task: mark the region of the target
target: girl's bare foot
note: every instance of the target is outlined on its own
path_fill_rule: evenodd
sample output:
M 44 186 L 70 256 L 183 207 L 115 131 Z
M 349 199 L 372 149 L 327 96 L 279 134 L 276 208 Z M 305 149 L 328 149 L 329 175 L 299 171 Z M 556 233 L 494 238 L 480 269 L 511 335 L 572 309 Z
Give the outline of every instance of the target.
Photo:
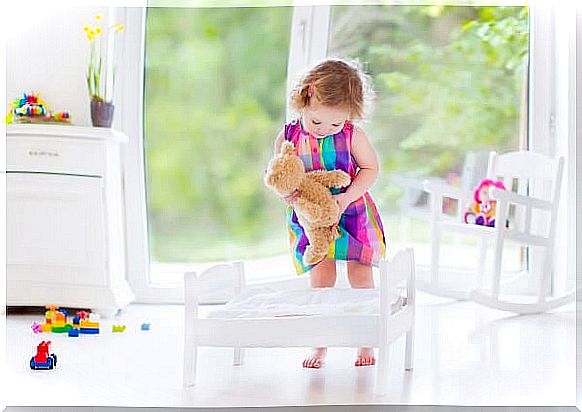
M 308 368 L 320 368 L 323 366 L 326 354 L 327 348 L 314 348 L 310 356 L 306 358 L 303 362 L 303 367 Z
M 375 365 L 375 361 L 374 352 L 373 348 L 359 348 L 358 350 L 358 354 L 356 359 L 355 364 L 356 367 L 363 366 L 368 366 Z

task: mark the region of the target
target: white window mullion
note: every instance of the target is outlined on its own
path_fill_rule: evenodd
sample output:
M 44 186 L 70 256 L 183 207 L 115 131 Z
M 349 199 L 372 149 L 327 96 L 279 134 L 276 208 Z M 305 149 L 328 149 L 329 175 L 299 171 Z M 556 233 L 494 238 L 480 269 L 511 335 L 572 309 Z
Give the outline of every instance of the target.
M 556 295 L 564 294 L 575 287 L 575 256 L 576 192 L 575 188 L 576 178 L 575 174 L 576 166 L 576 125 L 575 120 L 576 98 L 575 94 L 576 86 L 576 5 L 572 3 L 564 3 L 557 7 L 555 13 L 555 21 L 560 23 L 555 26 L 555 82 L 555 131 L 554 148 L 556 156 L 563 156 L 565 159 L 563 181 L 559 205 L 554 256 L 554 264 L 553 289 Z
M 553 146 L 555 131 L 555 118 L 554 65 L 555 61 L 554 50 L 554 42 L 555 36 L 554 31 L 555 11 L 552 3 L 538 0 L 533 0 L 530 6 L 530 37 L 529 92 L 530 110 L 529 123 L 530 133 L 529 150 L 552 156 L 555 150 Z
M 551 156 L 556 155 L 556 90 L 555 77 L 556 73 L 555 64 L 556 57 L 555 40 L 555 7 L 552 3 L 539 0 L 533 0 L 530 5 L 530 20 L 529 109 L 529 150 Z M 530 249 L 529 269 L 533 276 L 529 276 L 528 289 L 534 292 L 543 269 L 544 251 L 534 247 Z M 537 189 L 534 186 L 531 190 L 535 193 Z M 531 226 L 536 226 L 534 221 Z M 546 286 L 551 289 L 551 284 Z
M 330 20 L 330 14 L 331 6 L 327 5 L 325 6 L 302 6 L 294 7 L 290 43 L 287 76 L 287 96 L 296 81 L 298 75 L 317 62 L 325 58 L 327 54 Z M 290 120 L 289 115 L 289 110 L 287 110 L 287 120 Z
M 138 302 L 159 303 L 177 303 L 183 301 L 183 287 L 157 287 L 150 282 L 150 262 L 148 242 L 145 166 L 143 138 L 143 93 L 145 61 L 145 26 L 146 10 L 145 6 L 125 8 L 123 19 L 127 29 L 124 34 L 123 57 L 119 75 L 122 89 L 121 100 L 117 102 L 118 108 L 117 112 L 122 115 L 114 126 L 126 133 L 130 138 L 124 154 L 124 171 L 126 226 L 127 277 Z

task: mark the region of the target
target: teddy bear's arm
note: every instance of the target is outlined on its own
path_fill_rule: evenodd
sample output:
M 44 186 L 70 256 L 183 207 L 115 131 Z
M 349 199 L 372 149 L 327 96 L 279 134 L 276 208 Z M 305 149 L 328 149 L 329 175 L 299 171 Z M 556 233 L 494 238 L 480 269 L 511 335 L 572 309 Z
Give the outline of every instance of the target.
M 341 170 L 334 170 L 330 171 L 320 170 L 314 170 L 306 174 L 308 178 L 310 178 L 325 186 L 329 188 L 339 188 L 348 186 L 351 182 L 350 176 L 345 172 Z

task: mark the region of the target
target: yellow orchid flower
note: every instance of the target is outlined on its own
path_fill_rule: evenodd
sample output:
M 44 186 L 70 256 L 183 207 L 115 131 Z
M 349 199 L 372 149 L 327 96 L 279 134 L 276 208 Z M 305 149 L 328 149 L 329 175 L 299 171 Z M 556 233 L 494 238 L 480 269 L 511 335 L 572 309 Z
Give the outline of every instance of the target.
M 115 30 L 118 32 L 123 32 L 125 28 L 123 24 L 119 23 L 116 23 L 115 26 Z
M 97 27 L 94 32 L 96 35 L 100 35 L 102 33 L 102 29 L 99 27 Z
M 96 20 L 99 21 L 103 20 L 102 19 L 102 15 L 101 14 L 97 14 L 96 16 Z
M 90 27 L 88 26 L 84 26 L 83 29 L 86 33 L 87 32 L 90 30 Z

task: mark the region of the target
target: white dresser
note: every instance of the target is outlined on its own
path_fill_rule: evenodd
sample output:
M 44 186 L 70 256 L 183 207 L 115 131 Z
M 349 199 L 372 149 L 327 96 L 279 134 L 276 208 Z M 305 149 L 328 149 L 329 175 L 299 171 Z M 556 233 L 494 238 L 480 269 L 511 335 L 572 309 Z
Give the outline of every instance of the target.
M 48 304 L 96 310 L 103 314 L 109 314 L 135 299 L 126 280 L 125 249 L 124 202 L 120 148 L 128 140 L 124 134 L 108 129 L 69 126 L 24 124 L 7 126 L 7 235 L 7 276 L 6 294 L 7 306 L 43 306 Z

